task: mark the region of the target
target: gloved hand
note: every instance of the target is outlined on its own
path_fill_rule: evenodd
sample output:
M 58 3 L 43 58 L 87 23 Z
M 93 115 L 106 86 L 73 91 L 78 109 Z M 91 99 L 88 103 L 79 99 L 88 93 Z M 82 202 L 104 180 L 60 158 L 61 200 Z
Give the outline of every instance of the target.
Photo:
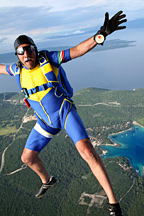
M 126 15 L 121 13 L 123 13 L 123 11 L 120 11 L 118 12 L 109 20 L 109 15 L 108 11 L 106 14 L 105 12 L 105 20 L 103 25 L 100 29 L 100 33 L 104 33 L 104 36 L 106 36 L 117 30 L 121 30 L 126 28 L 126 26 L 118 26 L 121 24 L 127 21 L 127 19 L 122 19 L 126 17 Z
M 127 19 L 123 19 L 127 16 L 124 14 L 123 15 L 123 11 L 121 11 L 117 12 L 109 21 L 109 14 L 107 11 L 105 14 L 105 20 L 103 26 L 102 25 L 100 29 L 94 36 L 94 40 L 99 44 L 103 45 L 103 43 L 106 38 L 106 36 L 117 30 L 121 30 L 126 28 L 126 26 L 118 26 L 121 24 L 127 21 Z

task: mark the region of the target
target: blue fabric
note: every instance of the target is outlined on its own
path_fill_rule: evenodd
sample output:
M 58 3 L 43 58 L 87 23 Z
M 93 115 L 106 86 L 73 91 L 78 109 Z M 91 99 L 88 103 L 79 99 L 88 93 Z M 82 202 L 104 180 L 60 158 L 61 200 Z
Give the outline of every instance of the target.
M 11 65 L 6 65 L 6 71 L 12 76 L 14 76 L 15 71 L 16 63 L 15 63 Z
M 83 124 L 79 116 L 73 106 L 70 100 L 65 98 L 66 97 L 59 92 L 60 91 L 56 91 L 56 88 L 52 88 L 41 100 L 40 102 L 28 99 L 28 101 L 32 108 L 35 110 L 38 121 L 38 123 L 43 130 L 49 133 L 54 135 L 58 133 L 61 129 L 61 128 L 65 130 L 73 141 L 75 143 L 80 140 L 88 137 L 87 133 Z M 66 89 L 72 98 L 73 90 L 68 81 L 65 72 L 61 66 L 60 67 L 61 63 L 66 62 L 70 60 L 70 54 L 68 49 L 64 51 L 56 51 L 52 52 L 44 51 L 46 54 L 52 66 L 58 70 L 58 78 L 61 88 Z M 40 152 L 51 139 L 43 135 L 33 128 L 29 136 L 25 147 L 32 150 Z M 10 66 L 6 66 L 7 72 L 11 75 L 15 75 L 17 81 L 21 90 L 20 78 L 20 74 L 15 73 L 16 63 Z M 49 78 L 51 78 L 51 74 L 49 71 Z M 34 90 L 35 92 L 35 87 Z
M 59 73 L 58 77 L 60 85 L 60 86 L 64 86 L 64 87 L 67 91 L 70 97 L 70 99 L 73 95 L 73 89 L 70 84 L 68 80 L 65 72 L 63 68 L 61 66 L 59 69 Z
M 39 117 L 35 112 L 36 119 L 37 117 L 37 122 L 43 129 L 45 131 L 49 132 L 51 134 L 55 135 L 59 132 L 60 132 L 61 129 L 55 128 L 52 127 L 48 125 L 43 121 L 39 118 Z
M 54 66 L 58 67 L 62 64 L 60 63 L 64 63 L 67 62 L 71 60 L 70 57 L 70 50 L 68 49 L 66 50 L 64 50 L 64 55 L 62 60 L 60 62 L 59 57 L 59 53 L 63 51 L 50 51 L 50 52 L 46 50 L 41 50 L 45 52 L 47 56 L 50 61 Z
M 72 105 L 72 103 L 70 101 L 66 100 L 65 101 L 64 99 L 63 104 L 61 107 L 60 114 L 60 118 L 61 128 L 65 130 L 65 125 L 67 118 L 69 112 L 70 112 Z
M 35 151 L 40 152 L 49 142 L 52 138 L 48 138 L 44 136 L 37 131 L 33 128 L 28 138 L 26 143 L 25 148 Z M 43 130 L 47 132 L 52 135 L 55 135 L 59 133 L 61 129 L 59 129 L 53 128 L 48 125 L 45 123 L 36 115 L 37 119 L 37 122 Z
M 77 112 L 72 106 L 71 109 L 68 115 L 68 117 L 66 123 L 66 127 L 65 129 L 70 138 L 73 140 L 74 144 L 78 141 L 85 138 L 89 138 L 85 128 L 82 121 Z M 25 148 L 35 151 L 39 152 L 48 144 L 51 139 L 52 138 L 47 138 L 38 132 L 33 128 L 28 138 L 26 143 Z M 55 135 L 59 133 L 61 129 L 52 128 L 45 123 L 36 115 L 37 119 L 38 119 L 38 123 L 41 127 L 45 131 L 53 135 Z M 65 115 L 64 115 L 62 120 L 61 123 L 63 126 Z
M 70 113 L 69 111 L 68 117 L 66 123 L 66 127 L 65 129 L 70 138 L 73 140 L 74 144 L 76 144 L 76 142 L 81 140 L 82 139 L 89 138 L 89 137 L 82 121 L 76 110 L 72 107 Z
M 53 87 L 53 85 L 50 81 L 49 83 L 44 84 L 40 86 L 38 86 L 36 87 L 31 89 L 27 89 L 28 96 L 29 95 L 31 95 L 37 92 L 46 90 L 51 87 Z
M 26 148 L 30 150 L 36 151 L 39 152 L 46 146 L 51 139 L 52 138 L 47 138 L 42 135 L 39 133 L 33 128 L 27 140 L 25 147 Z

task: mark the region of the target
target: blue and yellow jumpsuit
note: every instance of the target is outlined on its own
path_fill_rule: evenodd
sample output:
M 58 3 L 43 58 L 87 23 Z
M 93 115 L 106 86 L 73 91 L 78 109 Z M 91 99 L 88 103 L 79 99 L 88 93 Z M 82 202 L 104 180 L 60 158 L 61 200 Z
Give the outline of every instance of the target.
M 29 95 L 28 100 L 29 103 L 35 112 L 36 117 L 37 121 L 28 138 L 26 143 L 25 148 L 35 151 L 39 152 L 46 146 L 53 136 L 60 132 L 61 128 L 66 131 L 69 136 L 73 141 L 75 143 L 80 140 L 88 137 L 87 133 L 83 124 L 72 102 L 71 98 L 73 94 L 73 91 L 67 79 L 65 72 L 61 66 L 61 64 L 70 60 L 70 53 L 69 48 L 68 50 L 58 51 L 49 52 L 45 50 L 43 51 L 47 57 L 53 73 L 54 73 L 58 81 L 61 88 L 65 89 L 69 96 L 70 97 L 66 97 L 66 95 L 61 93 L 58 89 L 54 87 L 50 87 L 46 89 L 41 90 Z M 28 69 L 23 66 L 18 74 L 16 67 L 16 63 L 6 66 L 6 69 L 9 74 L 16 77 L 20 90 L 25 89 L 29 90 L 37 88 L 37 86 L 42 86 L 46 85 L 48 81 L 46 75 L 42 71 L 40 64 L 38 63 L 34 69 Z M 50 71 L 49 75 L 50 77 L 52 73 Z

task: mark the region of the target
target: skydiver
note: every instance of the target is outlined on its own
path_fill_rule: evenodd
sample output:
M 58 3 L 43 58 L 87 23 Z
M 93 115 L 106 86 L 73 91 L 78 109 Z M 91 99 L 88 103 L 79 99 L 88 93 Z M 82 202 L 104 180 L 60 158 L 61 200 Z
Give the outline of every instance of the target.
M 30 167 L 40 178 L 42 183 L 35 197 L 38 198 L 42 197 L 48 189 L 56 183 L 56 178 L 49 175 L 44 167 L 43 163 L 39 157 L 41 150 L 46 146 L 53 136 L 59 133 L 61 129 L 65 130 L 73 141 L 80 155 L 88 164 L 92 172 L 103 188 L 108 198 L 110 215 L 117 216 L 122 216 L 122 212 L 119 204 L 112 187 L 109 178 L 102 160 L 96 152 L 90 140 L 82 121 L 79 116 L 72 100 L 73 90 L 66 76 L 65 72 L 61 66 L 61 64 L 84 55 L 99 44 L 102 46 L 107 36 L 117 30 L 121 30 L 127 27 L 119 25 L 127 21 L 125 18 L 126 16 L 121 10 L 110 19 L 108 13 L 105 14 L 105 20 L 103 25 L 95 35 L 79 44 L 76 46 L 66 50 L 49 52 L 45 50 L 38 52 L 37 48 L 32 38 L 25 35 L 20 35 L 14 42 L 15 53 L 20 61 L 11 65 L 0 65 L 0 74 L 5 74 L 15 76 L 20 89 L 24 94 L 26 103 L 34 109 L 37 121 L 28 138 L 21 157 L 22 162 Z

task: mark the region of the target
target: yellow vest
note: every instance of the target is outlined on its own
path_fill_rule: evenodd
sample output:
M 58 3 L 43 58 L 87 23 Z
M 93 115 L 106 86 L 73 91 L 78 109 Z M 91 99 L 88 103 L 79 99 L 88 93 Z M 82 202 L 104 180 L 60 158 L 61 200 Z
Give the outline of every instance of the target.
M 28 89 L 35 88 L 36 86 L 40 86 L 47 83 L 47 80 L 41 69 L 40 65 L 38 64 L 35 68 L 30 70 L 23 68 L 22 67 L 20 77 L 21 87 L 24 88 Z M 37 101 L 40 101 L 51 89 L 52 88 L 49 88 L 45 91 L 40 91 L 34 94 L 30 95 L 29 94 L 29 99 Z

